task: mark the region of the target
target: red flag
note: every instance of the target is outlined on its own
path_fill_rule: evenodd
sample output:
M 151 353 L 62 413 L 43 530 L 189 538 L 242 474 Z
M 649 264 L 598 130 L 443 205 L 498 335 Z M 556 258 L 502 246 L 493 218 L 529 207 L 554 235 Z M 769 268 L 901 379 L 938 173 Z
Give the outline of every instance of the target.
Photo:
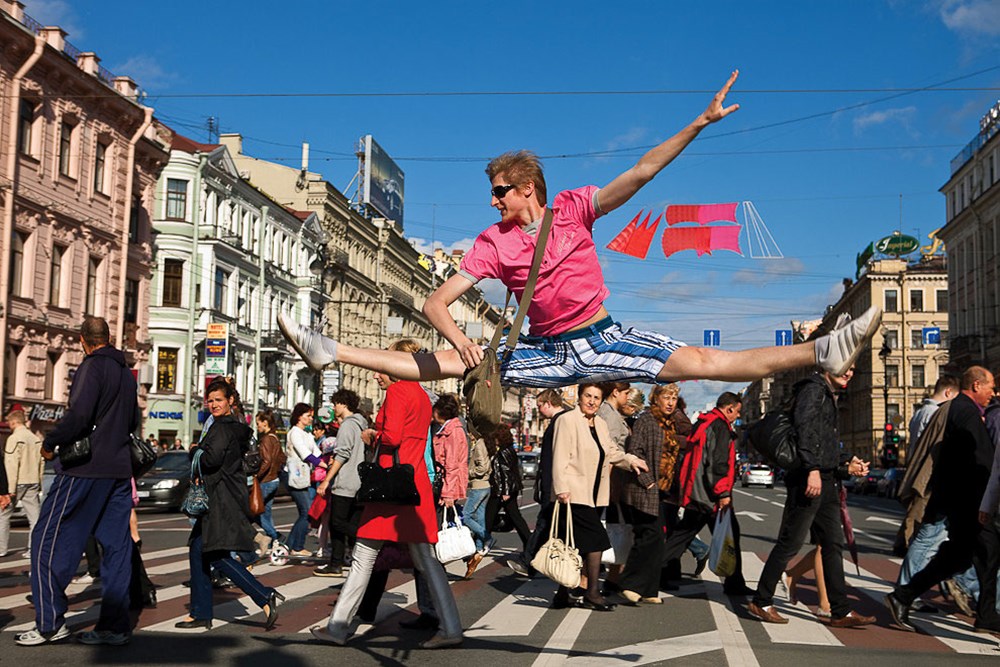
M 684 222 L 694 222 L 703 225 L 716 221 L 723 221 L 736 222 L 736 211 L 737 203 L 726 203 L 722 204 L 696 205 L 671 205 L 666 208 L 666 219 L 669 226 Z
M 736 226 L 693 227 L 666 228 L 662 237 L 662 245 L 664 253 L 667 258 L 676 253 L 685 250 L 695 250 L 699 256 L 706 254 L 710 254 L 715 250 L 728 250 L 742 255 L 739 245 L 739 234 L 742 227 Z
M 632 220 L 606 247 L 611 250 L 636 257 L 645 260 L 662 216 L 658 216 L 651 227 L 649 227 L 651 212 L 647 215 L 642 224 L 637 226 L 638 221 L 642 214 L 642 209 Z

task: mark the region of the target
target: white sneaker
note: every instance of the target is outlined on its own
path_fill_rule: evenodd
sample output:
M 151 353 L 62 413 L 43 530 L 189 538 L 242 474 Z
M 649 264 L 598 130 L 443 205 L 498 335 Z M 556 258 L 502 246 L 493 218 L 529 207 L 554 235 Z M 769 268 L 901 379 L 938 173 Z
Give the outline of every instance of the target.
M 71 583 L 77 584 L 81 584 L 88 585 L 92 584 L 100 578 L 98 577 L 94 577 L 88 573 L 86 573 L 74 578 Z
M 278 314 L 277 321 L 280 331 L 309 367 L 315 371 L 320 371 L 328 365 L 336 361 L 336 342 L 288 318 L 283 314 Z
M 849 322 L 841 328 L 836 329 L 816 340 L 816 362 L 825 371 L 835 375 L 843 375 L 854 363 L 864 347 L 868 343 L 880 324 L 883 310 L 877 306 L 872 306 L 858 318 Z
M 65 625 L 46 636 L 35 628 L 20 634 L 15 635 L 15 641 L 18 645 L 25 646 L 35 646 L 49 643 L 53 643 L 67 638 L 71 635 L 68 629 Z

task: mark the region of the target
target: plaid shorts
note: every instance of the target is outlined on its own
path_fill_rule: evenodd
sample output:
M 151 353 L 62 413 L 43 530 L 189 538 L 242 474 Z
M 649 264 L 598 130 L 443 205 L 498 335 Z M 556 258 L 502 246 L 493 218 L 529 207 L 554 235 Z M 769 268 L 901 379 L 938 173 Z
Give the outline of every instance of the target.
M 537 388 L 558 388 L 586 381 L 624 381 L 656 383 L 658 374 L 673 351 L 686 344 L 661 334 L 629 328 L 625 330 L 609 317 L 586 328 L 551 337 L 521 336 L 514 351 L 505 356 L 501 347 L 501 376 L 503 384 Z

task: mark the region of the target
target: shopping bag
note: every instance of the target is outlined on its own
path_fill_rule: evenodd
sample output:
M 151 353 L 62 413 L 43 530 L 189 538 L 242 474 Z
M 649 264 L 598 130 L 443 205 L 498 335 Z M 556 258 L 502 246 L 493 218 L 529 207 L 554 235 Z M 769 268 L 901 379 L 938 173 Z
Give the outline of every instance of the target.
M 317 494 L 312 503 L 308 511 L 309 523 L 311 527 L 318 527 L 326 510 L 328 502 L 328 498 L 324 495 Z
M 472 556 L 477 551 L 471 530 L 463 524 L 456 508 L 445 507 L 442 516 L 441 528 L 438 533 L 438 541 L 435 547 L 435 553 L 438 560 L 443 564 Z M 448 514 L 450 509 L 454 515 L 454 524 L 448 525 Z
M 556 501 L 554 505 L 549 538 L 541 547 L 531 562 L 531 566 L 540 573 L 559 584 L 568 588 L 574 588 L 580 585 L 582 566 L 582 559 L 575 545 L 574 535 L 571 512 L 571 507 L 568 503 L 564 505 L 567 511 L 566 524 L 566 542 L 558 538 L 556 533 L 560 508 L 563 504 Z
M 633 544 L 634 534 L 630 524 L 618 522 L 613 523 L 605 523 L 605 528 L 608 535 L 611 547 L 602 553 L 602 563 L 606 565 L 623 565 L 626 563 L 628 556 Z M 619 508 L 619 517 L 621 516 L 621 512 Z
M 717 512 L 709 555 L 709 569 L 720 577 L 727 577 L 735 573 L 736 566 L 736 551 L 731 522 L 731 511 L 728 507 Z

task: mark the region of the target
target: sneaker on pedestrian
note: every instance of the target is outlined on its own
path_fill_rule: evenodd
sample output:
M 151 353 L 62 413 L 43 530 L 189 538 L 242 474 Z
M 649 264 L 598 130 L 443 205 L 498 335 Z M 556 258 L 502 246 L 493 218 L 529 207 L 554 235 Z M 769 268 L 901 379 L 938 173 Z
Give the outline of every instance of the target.
M 263 556 L 267 554 L 271 545 L 271 538 L 267 535 L 263 533 L 256 533 L 258 534 L 253 538 L 257 546 L 256 553 L 259 556 Z
M 849 611 L 847 615 L 837 618 L 831 618 L 829 625 L 836 628 L 856 628 L 873 624 L 876 620 L 874 616 L 863 616 L 853 611 Z
M 333 340 L 325 337 L 315 331 L 296 322 L 283 314 L 278 314 L 277 323 L 281 332 L 294 349 L 312 370 L 319 371 L 336 361 L 337 343 Z
M 748 609 L 751 615 L 764 622 L 778 624 L 786 624 L 790 621 L 787 618 L 783 617 L 774 609 L 773 605 L 762 607 L 753 602 L 749 602 Z
M 75 577 L 71 582 L 75 584 L 80 584 L 89 585 L 94 583 L 99 580 L 99 577 L 96 577 L 88 573 Z
M 56 630 L 48 633 L 43 633 L 34 628 L 25 632 L 15 635 L 15 643 L 22 646 L 35 646 L 50 643 L 54 643 L 70 637 L 70 633 L 67 627 L 64 625 Z
M 483 547 L 477 552 L 483 556 L 488 555 L 495 545 L 496 541 L 495 537 L 491 537 L 483 546 Z
M 816 362 L 823 370 L 835 375 L 843 375 L 854 363 L 861 351 L 877 330 L 882 318 L 882 309 L 878 306 L 872 306 L 859 317 L 840 328 L 836 328 L 829 333 L 816 339 L 815 344 Z
M 521 576 L 530 578 L 531 574 L 528 566 L 524 561 L 522 557 L 517 555 L 512 555 L 506 559 L 506 565 L 517 574 Z
M 76 640 L 83 644 L 94 645 L 105 645 L 120 646 L 128 643 L 131 637 L 130 633 L 117 633 L 110 631 L 102 631 L 94 630 L 82 632 L 76 635 Z
M 289 556 L 304 558 L 312 557 L 313 553 L 305 549 L 298 550 L 293 550 L 289 552 Z
M 327 577 L 341 577 L 345 576 L 342 567 L 338 565 L 324 564 L 314 569 L 313 573 L 314 576 Z
M 476 552 L 469 560 L 467 566 L 467 570 L 465 576 L 466 579 L 470 579 L 483 559 L 484 557 L 482 553 Z
M 328 556 L 325 554 L 324 549 L 320 548 L 313 554 L 316 559 L 322 559 Z

